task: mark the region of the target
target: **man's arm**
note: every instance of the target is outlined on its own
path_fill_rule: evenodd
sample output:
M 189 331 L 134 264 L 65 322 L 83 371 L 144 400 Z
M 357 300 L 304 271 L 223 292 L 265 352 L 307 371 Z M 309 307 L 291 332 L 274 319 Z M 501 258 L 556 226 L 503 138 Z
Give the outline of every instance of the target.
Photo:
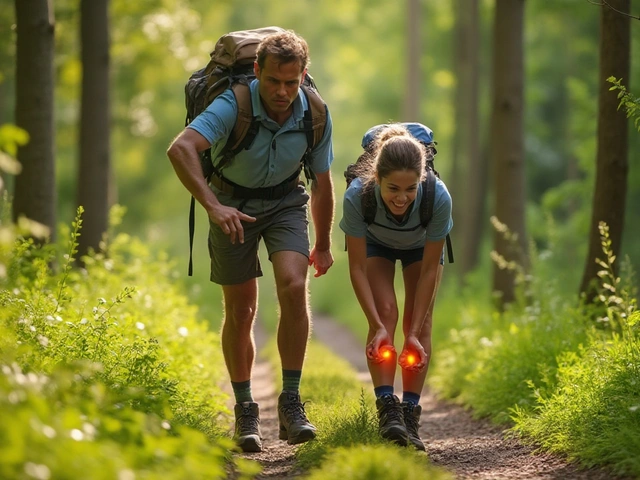
M 332 179 L 330 171 L 320 173 L 316 173 L 316 179 L 312 182 L 311 193 L 311 213 L 315 231 L 315 244 L 311 251 L 309 259 L 309 265 L 313 265 L 316 270 L 315 278 L 326 273 L 333 263 L 333 258 L 330 250 L 331 246 L 331 233 L 334 216 L 334 211 L 335 203 Z
M 198 153 L 210 147 L 209 143 L 201 134 L 190 128 L 185 128 L 181 134 L 173 141 L 167 152 L 168 156 L 179 179 L 196 200 L 205 208 L 210 219 L 221 227 L 224 233 L 230 235 L 231 242 L 235 243 L 236 236 L 240 242 L 244 243 L 244 234 L 241 221 L 255 221 L 255 219 L 233 208 L 222 205 L 209 187 L 203 175 Z

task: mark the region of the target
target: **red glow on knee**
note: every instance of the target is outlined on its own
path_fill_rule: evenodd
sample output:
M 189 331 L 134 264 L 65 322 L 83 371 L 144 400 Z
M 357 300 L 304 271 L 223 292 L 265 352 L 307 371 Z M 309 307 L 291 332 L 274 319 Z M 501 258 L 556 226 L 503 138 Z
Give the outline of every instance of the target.
M 386 346 L 382 346 L 384 347 L 381 347 L 379 352 L 380 356 L 383 360 L 387 360 L 391 358 L 393 353 L 392 351 L 392 347 Z

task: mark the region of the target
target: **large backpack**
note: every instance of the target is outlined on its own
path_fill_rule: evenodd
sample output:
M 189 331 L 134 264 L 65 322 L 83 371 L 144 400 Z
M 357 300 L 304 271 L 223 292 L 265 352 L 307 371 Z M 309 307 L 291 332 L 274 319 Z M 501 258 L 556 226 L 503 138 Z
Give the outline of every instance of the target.
M 434 167 L 434 159 L 437 153 L 436 143 L 433 139 L 433 131 L 428 127 L 420 123 L 407 122 L 401 123 L 415 139 L 425 146 L 427 153 L 427 157 L 425 165 L 426 171 L 426 177 L 422 183 L 422 193 L 420 208 L 420 223 L 422 227 L 426 228 L 433 215 L 433 209 L 435 201 L 436 177 L 439 178 L 439 174 Z M 357 177 L 359 172 L 362 167 L 361 162 L 367 161 L 373 153 L 375 137 L 390 124 L 381 124 L 371 127 L 363 136 L 361 144 L 363 151 L 355 163 L 348 165 L 344 173 L 348 189 L 352 180 Z M 377 206 L 377 200 L 373 188 L 364 188 L 362 194 L 362 212 L 365 222 L 369 225 L 374 222 Z M 446 242 L 449 264 L 454 262 L 451 238 L 447 233 Z
M 284 31 L 281 27 L 267 27 L 256 29 L 231 32 L 220 37 L 210 55 L 210 60 L 205 67 L 193 73 L 185 85 L 186 126 L 210 105 L 215 98 L 230 88 L 236 98 L 238 113 L 235 125 L 221 154 L 214 160 L 211 156 L 211 148 L 199 153 L 203 176 L 210 182 L 214 176 L 222 179 L 222 171 L 240 151 L 250 148 L 260 128 L 259 122 L 253 114 L 249 84 L 255 78 L 254 65 L 258 45 L 268 35 Z M 307 73 L 300 88 L 306 97 L 309 108 L 304 112 L 303 121 L 304 126 L 303 130 L 307 138 L 307 149 L 301 160 L 301 166 L 308 181 L 314 178 L 309 166 L 309 162 L 312 149 L 319 143 L 324 134 L 327 117 L 326 105 L 319 94 L 312 77 Z M 191 197 L 189 218 L 190 254 L 188 275 L 192 275 L 193 268 L 192 259 L 193 241 L 195 229 L 195 199 Z

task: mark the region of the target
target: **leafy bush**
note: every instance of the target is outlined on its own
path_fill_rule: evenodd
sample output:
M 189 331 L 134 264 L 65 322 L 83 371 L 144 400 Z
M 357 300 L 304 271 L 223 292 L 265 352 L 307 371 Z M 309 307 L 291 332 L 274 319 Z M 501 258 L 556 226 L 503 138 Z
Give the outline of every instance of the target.
M 631 288 L 633 272 L 629 271 L 626 281 L 614 274 L 615 256 L 612 251 L 607 226 L 601 222 L 599 227 L 604 258 L 596 260 L 602 269 L 598 272 L 601 282 L 598 299 L 603 307 L 595 310 L 604 314 L 596 317 L 598 328 L 592 330 L 588 345 L 559 356 L 560 366 L 557 375 L 557 382 L 545 391 L 536 391 L 537 406 L 534 414 L 516 406 L 513 410 L 514 431 L 530 438 L 549 450 L 562 453 L 588 466 L 608 464 L 618 473 L 640 475 L 640 460 L 636 454 L 640 449 L 640 362 L 640 312 L 636 310 L 636 292 Z M 593 317 L 592 310 L 588 310 L 589 319 Z
M 520 300 L 503 313 L 480 310 L 471 293 L 464 292 L 462 315 L 443 349 L 430 378 L 442 393 L 472 407 L 476 415 L 490 417 L 498 422 L 515 422 L 514 432 L 546 449 L 564 454 L 589 466 L 610 464 L 617 473 L 639 475 L 640 469 L 637 453 L 640 449 L 640 367 L 640 314 L 636 309 L 633 273 L 627 261 L 622 264 L 623 277 L 616 276 L 614 266 L 615 258 L 605 224 L 600 224 L 603 258 L 598 260 L 601 283 L 595 305 L 581 304 L 576 297 L 566 298 L 558 292 L 549 261 L 554 255 L 545 253 L 533 255 L 535 276 L 521 275 Z
M 3 248 L 1 261 L 8 266 L 0 289 L 0 407 L 4 418 L 0 425 L 0 478 L 225 478 L 232 443 L 225 433 L 228 411 L 219 385 L 225 375 L 218 337 L 195 318 L 197 313 L 174 284 L 172 266 L 163 255 L 153 256 L 139 240 L 123 234 L 105 236 L 103 251 L 84 258 L 85 269 L 72 268 L 81 224 L 80 212 L 71 228 L 59 237 L 68 239 L 68 245 L 36 245 L 32 240 L 18 239 L 11 250 Z M 255 463 L 244 462 L 236 469 L 243 474 L 257 473 Z M 113 225 L 121 212 L 115 209 Z
M 608 464 L 619 474 L 640 476 L 640 418 L 640 343 L 639 339 L 627 340 L 616 335 L 611 341 L 594 340 L 589 347 L 562 356 L 558 376 L 558 384 L 553 394 L 546 396 L 538 395 L 538 404 L 535 415 L 516 406 L 513 417 L 516 423 L 514 431 L 529 438 L 550 451 L 562 453 L 588 466 Z

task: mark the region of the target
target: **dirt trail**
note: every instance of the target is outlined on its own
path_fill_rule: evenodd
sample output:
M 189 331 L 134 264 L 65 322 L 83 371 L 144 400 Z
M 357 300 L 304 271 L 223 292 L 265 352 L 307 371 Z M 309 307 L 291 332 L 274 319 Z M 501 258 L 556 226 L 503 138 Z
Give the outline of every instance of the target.
M 626 480 L 602 469 L 579 469 L 556 456 L 536 453 L 532 447 L 525 446 L 516 440 L 504 438 L 503 430 L 486 421 L 474 420 L 468 412 L 459 406 L 438 399 L 429 389 L 425 387 L 421 400 L 423 410 L 420 433 L 427 446 L 427 453 L 432 463 L 453 473 L 457 479 L 527 479 Z M 252 381 L 254 396 L 261 408 L 261 421 L 265 450 L 257 454 L 243 454 L 242 456 L 258 461 L 264 468 L 258 479 L 284 479 L 298 477 L 305 473 L 295 469 L 295 448 L 278 439 L 277 403 L 271 368 L 266 362 L 258 361 Z M 364 383 L 370 381 L 362 349 L 363 339 L 358 339 L 348 330 L 323 316 L 315 316 L 312 336 L 326 345 L 335 353 L 349 361 L 358 372 L 359 377 Z M 267 337 L 259 324 L 256 333 L 256 340 L 259 350 Z M 401 392 L 400 386 L 396 385 L 396 391 Z

